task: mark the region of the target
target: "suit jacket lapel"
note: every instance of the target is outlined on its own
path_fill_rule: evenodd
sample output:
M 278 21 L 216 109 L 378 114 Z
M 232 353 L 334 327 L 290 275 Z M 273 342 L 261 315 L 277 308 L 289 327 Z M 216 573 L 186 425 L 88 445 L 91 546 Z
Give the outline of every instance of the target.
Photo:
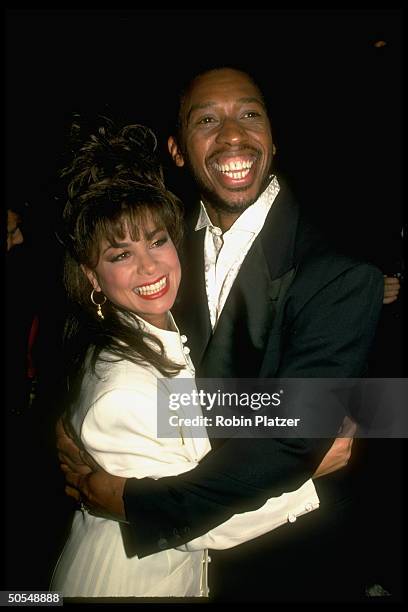
M 285 188 L 281 189 L 268 215 L 262 230 L 252 246 L 242 265 L 225 304 L 213 336 L 204 353 L 201 362 L 197 361 L 197 375 L 204 377 L 257 377 L 262 366 L 266 344 L 274 322 L 280 300 L 286 291 L 294 276 L 294 258 L 296 231 L 298 219 L 298 209 L 292 198 Z
M 205 286 L 204 265 L 204 244 L 205 228 L 197 232 L 192 227 L 186 241 L 182 259 L 182 278 L 177 300 L 173 309 L 176 321 L 180 324 L 181 332 L 187 335 L 193 363 L 198 364 L 211 337 L 212 332 Z
M 219 319 L 212 338 L 205 352 L 202 362 L 198 364 L 198 375 L 205 377 L 238 377 L 240 365 L 245 366 L 246 375 L 250 378 L 252 370 L 257 371 L 273 314 L 272 302 L 264 296 L 272 296 L 274 287 L 271 285 L 269 273 L 260 243 L 256 242 L 251 250 L 251 257 L 247 257 L 232 287 Z
M 271 208 L 259 236 L 269 271 L 272 280 L 279 278 L 293 268 L 295 260 L 295 248 L 299 216 L 299 212 L 298 207 L 288 189 L 281 182 L 281 188 L 274 203 Z

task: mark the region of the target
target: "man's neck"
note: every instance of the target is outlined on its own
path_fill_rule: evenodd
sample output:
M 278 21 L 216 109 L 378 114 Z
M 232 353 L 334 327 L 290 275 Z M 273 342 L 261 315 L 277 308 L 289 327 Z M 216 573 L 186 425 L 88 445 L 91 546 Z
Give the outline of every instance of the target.
M 204 202 L 206 210 L 211 221 L 214 226 L 219 227 L 222 231 L 224 233 L 229 230 L 242 213 L 243 212 L 235 213 L 229 213 L 215 209 L 208 202 Z
M 210 219 L 213 225 L 219 227 L 222 231 L 224 233 L 229 230 L 236 221 L 242 214 L 244 210 L 235 213 L 231 213 L 226 211 L 219 210 L 219 208 L 214 206 L 207 200 L 201 195 L 201 199 L 204 204 L 205 208 Z M 257 200 L 252 203 L 255 203 L 259 198 L 268 188 L 274 175 L 271 174 L 265 187 L 260 193 Z

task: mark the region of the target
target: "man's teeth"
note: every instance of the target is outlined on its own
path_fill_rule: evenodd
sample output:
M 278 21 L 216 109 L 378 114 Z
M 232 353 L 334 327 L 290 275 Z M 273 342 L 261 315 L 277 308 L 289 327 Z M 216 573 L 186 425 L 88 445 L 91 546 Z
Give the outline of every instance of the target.
M 215 168 L 219 171 L 234 179 L 240 179 L 244 178 L 248 175 L 251 168 L 254 162 L 252 161 L 232 161 L 227 164 L 215 164 Z
M 167 277 L 164 277 L 159 281 L 155 283 L 150 285 L 146 285 L 141 287 L 137 287 L 135 290 L 136 293 L 140 295 L 150 295 L 154 294 L 158 292 L 166 286 L 167 282 Z

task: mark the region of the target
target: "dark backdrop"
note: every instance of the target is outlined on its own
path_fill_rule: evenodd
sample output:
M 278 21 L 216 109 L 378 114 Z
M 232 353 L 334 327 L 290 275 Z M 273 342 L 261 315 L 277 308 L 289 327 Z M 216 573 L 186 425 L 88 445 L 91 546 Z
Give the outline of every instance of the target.
M 5 76 L 6 200 L 12 207 L 28 201 L 26 236 L 33 246 L 34 292 L 41 303 L 40 352 L 41 370 L 39 400 L 24 424 L 21 419 L 7 432 L 9 447 L 5 461 L 8 466 L 6 588 L 45 588 L 62 539 L 71 507 L 65 499 L 53 451 L 52 431 L 53 415 L 58 412 L 59 334 L 64 310 L 60 274 L 61 253 L 54 235 L 60 188 L 56 176 L 65 159 L 68 125 L 73 111 L 91 115 L 104 111 L 119 120 L 146 123 L 158 131 L 163 145 L 171 118 L 174 97 L 186 74 L 210 63 L 226 64 L 240 62 L 261 79 L 272 107 L 272 125 L 278 150 L 277 163 L 302 205 L 341 247 L 376 263 L 385 272 L 401 272 L 402 182 L 401 143 L 402 109 L 402 9 L 321 10 L 133 10 L 6 10 Z M 402 376 L 401 300 L 385 312 L 372 366 L 373 376 Z M 397 552 L 393 559 L 383 558 L 379 578 L 393 579 L 400 566 Z M 168 180 L 181 190 L 177 173 L 167 164 Z M 399 538 L 400 505 L 396 505 L 395 524 Z M 374 559 L 393 552 L 383 546 Z
M 144 122 L 164 132 L 169 120 L 168 110 L 184 75 L 209 62 L 225 63 L 239 61 L 261 75 L 272 103 L 274 132 L 278 148 L 278 163 L 303 201 L 329 228 L 335 226 L 338 236 L 349 234 L 371 258 L 388 264 L 390 244 L 401 225 L 401 154 L 402 10 L 288 10 L 284 11 L 194 10 L 115 11 L 91 10 L 37 10 L 8 11 L 6 23 L 6 86 L 7 190 L 8 198 L 22 197 L 34 202 L 45 212 L 44 190 L 61 164 L 70 113 L 74 110 L 92 113 L 109 108 L 113 115 L 126 120 Z

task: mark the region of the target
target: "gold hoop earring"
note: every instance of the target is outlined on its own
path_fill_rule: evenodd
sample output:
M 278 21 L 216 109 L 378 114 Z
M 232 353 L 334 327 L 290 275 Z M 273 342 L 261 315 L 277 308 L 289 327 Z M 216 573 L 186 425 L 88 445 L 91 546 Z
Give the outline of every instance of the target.
M 104 319 L 104 316 L 101 309 L 101 306 L 105 304 L 107 300 L 106 296 L 102 296 L 104 297 L 104 301 L 100 303 L 98 303 L 94 300 L 94 296 L 95 290 L 94 288 L 91 293 L 91 300 L 93 304 L 97 306 L 97 315 L 102 319 Z

